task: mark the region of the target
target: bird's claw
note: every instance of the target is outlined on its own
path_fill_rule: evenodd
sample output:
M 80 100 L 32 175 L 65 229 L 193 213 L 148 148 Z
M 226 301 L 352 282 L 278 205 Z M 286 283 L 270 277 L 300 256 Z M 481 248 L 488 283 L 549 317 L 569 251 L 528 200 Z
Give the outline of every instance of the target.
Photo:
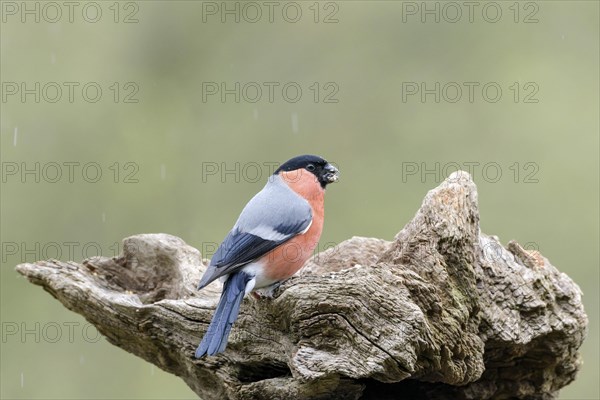
M 252 293 L 255 298 L 260 300 L 261 299 L 272 299 L 275 297 L 275 293 L 277 289 L 281 286 L 282 282 L 278 282 L 269 286 L 259 289 L 258 289 L 253 292 Z

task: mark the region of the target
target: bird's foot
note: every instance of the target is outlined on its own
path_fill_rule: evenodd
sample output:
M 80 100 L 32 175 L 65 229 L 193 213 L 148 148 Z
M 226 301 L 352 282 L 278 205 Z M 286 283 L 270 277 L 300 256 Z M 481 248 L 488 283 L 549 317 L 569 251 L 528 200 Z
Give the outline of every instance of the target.
M 263 299 L 267 298 L 269 299 L 273 299 L 278 288 L 281 286 L 282 282 L 277 282 L 269 286 L 259 289 L 255 290 L 257 291 L 252 292 L 253 296 L 257 299 Z

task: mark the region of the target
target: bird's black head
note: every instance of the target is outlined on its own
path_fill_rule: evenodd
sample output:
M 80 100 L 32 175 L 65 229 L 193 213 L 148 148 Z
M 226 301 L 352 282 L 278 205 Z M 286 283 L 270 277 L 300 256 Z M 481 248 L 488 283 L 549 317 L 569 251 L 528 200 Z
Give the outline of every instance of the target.
M 291 159 L 282 164 L 273 174 L 277 174 L 283 171 L 293 171 L 303 169 L 315 175 L 323 188 L 325 188 L 327 184 L 338 181 L 339 173 L 338 169 L 319 156 L 311 155 L 301 155 Z

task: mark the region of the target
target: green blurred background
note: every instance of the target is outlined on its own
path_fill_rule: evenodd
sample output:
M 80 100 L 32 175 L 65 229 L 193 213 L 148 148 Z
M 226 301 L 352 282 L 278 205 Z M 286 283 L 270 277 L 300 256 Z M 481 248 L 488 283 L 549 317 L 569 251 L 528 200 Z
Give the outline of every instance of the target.
M 475 2 L 473 13 L 460 1 L 461 17 L 448 4 L 376 1 L 275 3 L 271 22 L 268 6 L 258 2 L 263 15 L 257 17 L 256 6 L 233 2 L 158 1 L 75 3 L 72 19 L 66 6 L 60 6 L 62 15 L 46 2 L 2 3 L 1 52 L 2 261 L 1 272 L 1 397 L 6 398 L 194 398 L 184 382 L 105 342 L 85 321 L 13 271 L 17 263 L 49 257 L 81 261 L 86 255 L 114 255 L 124 237 L 138 233 L 161 232 L 177 235 L 209 256 L 211 248 L 222 239 L 249 198 L 262 187 L 273 164 L 303 153 L 320 154 L 341 167 L 342 180 L 327 191 L 327 219 L 320 248 L 356 235 L 392 238 L 416 212 L 424 195 L 457 166 L 472 167 L 479 192 L 482 231 L 499 236 L 504 244 L 513 239 L 540 251 L 581 286 L 590 323 L 588 337 L 582 348 L 584 364 L 577 380 L 561 392 L 562 399 L 599 399 L 599 217 L 598 213 L 599 127 L 599 3 L 595 1 L 503 2 L 491 4 Z M 239 98 L 208 94 L 213 82 L 233 90 L 240 82 Z M 407 93 L 424 82 L 430 90 L 439 82 L 439 96 Z M 477 82 L 471 102 L 465 82 Z M 273 102 L 264 82 L 274 82 Z M 21 175 L 24 169 L 35 169 L 39 162 L 39 173 Z M 221 21 L 223 6 L 234 11 Z M 22 98 L 21 84 L 32 91 Z M 297 86 L 303 94 L 293 103 Z M 503 94 L 493 103 L 497 86 Z M 255 102 L 257 84 L 263 96 Z M 99 86 L 103 95 L 92 103 Z

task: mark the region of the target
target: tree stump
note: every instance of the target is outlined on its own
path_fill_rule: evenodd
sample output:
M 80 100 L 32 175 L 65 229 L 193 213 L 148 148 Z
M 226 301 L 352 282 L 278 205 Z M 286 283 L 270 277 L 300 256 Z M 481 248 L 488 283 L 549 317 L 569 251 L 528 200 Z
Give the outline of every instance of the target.
M 587 321 L 578 286 L 537 251 L 527 251 L 514 241 L 504 248 L 496 237 L 480 233 L 476 186 L 466 172 L 458 171 L 428 193 L 414 218 L 390 242 L 379 239 L 354 237 L 313 257 L 298 275 L 286 281 L 271 299 L 244 298 L 238 321 L 234 325 L 225 354 L 195 360 L 194 351 L 209 323 L 222 287 L 218 281 L 201 291 L 194 290 L 207 264 L 198 251 L 179 238 L 164 234 L 141 234 L 124 239 L 123 255 L 111 258 L 95 257 L 79 263 L 51 260 L 17 265 L 17 271 L 58 299 L 65 307 L 82 315 L 112 343 L 182 378 L 202 399 L 384 399 L 388 398 L 467 399 L 555 399 L 559 389 L 573 380 L 580 365 L 579 348 L 586 335 Z

